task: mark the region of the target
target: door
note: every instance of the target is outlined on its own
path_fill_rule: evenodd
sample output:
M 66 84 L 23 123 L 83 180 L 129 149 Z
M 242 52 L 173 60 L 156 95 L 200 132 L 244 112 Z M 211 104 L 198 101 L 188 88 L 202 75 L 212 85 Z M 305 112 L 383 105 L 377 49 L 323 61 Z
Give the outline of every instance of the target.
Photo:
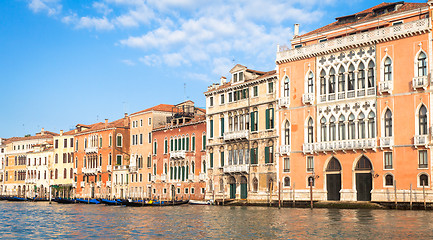
M 243 199 L 247 199 L 247 183 L 241 183 L 241 197 L 239 198 Z
M 236 197 L 236 185 L 237 184 L 233 183 L 231 184 L 230 185 L 230 199 L 235 199 Z
M 372 180 L 372 176 L 371 173 L 356 173 L 356 180 L 357 200 L 360 201 L 371 201 Z
M 327 195 L 327 199 L 330 201 L 338 201 L 340 200 L 341 180 L 341 174 L 328 174 L 326 175 L 327 187 L 327 191 L 328 191 Z
M 91 198 L 95 198 L 94 193 L 95 195 L 95 188 L 96 187 L 92 186 L 91 191 Z

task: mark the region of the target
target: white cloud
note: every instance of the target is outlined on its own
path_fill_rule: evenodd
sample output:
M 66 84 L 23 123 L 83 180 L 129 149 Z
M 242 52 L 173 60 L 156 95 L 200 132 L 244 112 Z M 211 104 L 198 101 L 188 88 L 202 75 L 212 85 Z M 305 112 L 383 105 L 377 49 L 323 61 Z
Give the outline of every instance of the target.
M 105 16 L 109 14 L 114 10 L 110 8 L 105 4 L 101 2 L 95 2 L 92 4 L 93 8 L 95 8 L 97 12 L 103 14 Z
M 139 58 L 139 61 L 143 63 L 148 66 L 156 66 L 160 65 L 162 61 L 160 57 L 156 55 L 152 54 L 153 55 L 149 55 Z
M 168 54 L 164 54 L 163 57 L 164 62 L 169 66 L 176 67 L 183 65 L 185 65 L 189 63 L 188 60 L 186 60 L 182 54 L 178 53 L 170 53 Z
M 117 25 L 125 27 L 137 27 L 141 24 L 146 24 L 150 22 L 155 16 L 154 12 L 151 9 L 144 5 L 142 5 L 135 10 L 131 10 L 127 13 L 116 17 L 115 21 L 116 21 Z
M 114 25 L 105 17 L 100 18 L 90 17 L 81 17 L 78 21 L 76 25 L 77 28 L 86 28 L 98 30 L 110 30 L 114 29 Z
M 212 66 L 213 66 L 212 72 L 218 76 L 223 76 L 223 75 L 228 73 L 228 72 L 233 66 L 233 62 L 229 59 L 225 57 L 221 57 L 219 58 L 215 58 L 214 57 Z
M 128 59 L 124 59 L 120 61 L 126 65 L 130 66 L 134 66 L 137 64 L 133 61 Z
M 28 6 L 34 13 L 45 12 L 49 15 L 55 15 L 60 13 L 62 9 L 62 5 L 60 4 L 58 0 L 29 0 Z
M 192 80 L 196 80 L 206 82 L 213 82 L 213 80 L 208 76 L 210 75 L 198 73 L 186 73 L 185 76 L 186 79 Z

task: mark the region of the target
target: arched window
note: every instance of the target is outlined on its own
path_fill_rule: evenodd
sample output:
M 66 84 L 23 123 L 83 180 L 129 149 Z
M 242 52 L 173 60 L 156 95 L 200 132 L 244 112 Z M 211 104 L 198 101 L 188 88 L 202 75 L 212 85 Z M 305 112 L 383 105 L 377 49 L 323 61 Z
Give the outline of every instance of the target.
M 308 143 L 313 143 L 314 139 L 314 134 L 313 129 L 314 131 L 313 121 L 311 117 L 308 121 L 307 131 L 308 137 Z
M 290 185 L 290 177 L 286 176 L 285 178 L 284 176 L 284 187 L 289 187 Z
M 418 72 L 418 76 L 427 76 L 427 63 L 426 58 L 427 58 L 425 53 L 424 52 L 420 52 L 420 54 L 418 56 L 417 62 Z
M 220 187 L 220 192 L 224 192 L 224 186 L 223 179 L 221 178 L 219 183 Z
M 419 183 L 421 187 L 424 186 L 429 186 L 428 175 L 423 173 L 424 174 L 419 175 Z
M 359 170 L 371 170 L 372 168 L 372 166 L 370 160 L 364 156 L 362 157 L 361 158 L 357 163 L 356 168 L 354 169 Z
M 384 116 L 384 127 L 385 133 L 384 131 L 385 137 L 391 137 L 393 135 L 392 132 L 392 114 L 390 110 L 388 109 L 387 109 Z
M 65 167 L 64 169 L 64 173 L 63 176 L 65 180 L 67 177 L 67 171 Z
M 307 89 L 308 93 L 314 93 L 314 75 L 311 71 L 308 75 L 307 85 L 308 83 Z
M 350 114 L 348 120 L 348 139 L 355 139 L 355 121 L 354 123 L 355 116 L 352 114 Z
M 258 190 L 258 181 L 256 177 L 254 177 L 253 182 L 253 192 L 257 192 Z
M 73 177 L 73 168 L 70 168 L 70 179 L 74 178 Z
M 388 57 L 387 56 L 384 62 L 384 81 L 392 81 L 392 62 L 390 58 Z
M 315 185 L 315 180 L 313 176 L 309 176 L 307 180 L 309 182 L 307 184 L 310 188 L 310 186 L 314 187 Z
M 191 166 L 191 170 L 194 175 L 195 172 L 195 162 L 192 162 Z
M 284 137 L 285 145 L 290 145 L 290 125 L 289 121 L 287 121 L 285 122 Z
M 336 120 L 334 116 L 333 115 L 330 119 L 329 128 L 329 141 L 335 141 L 336 139 L 336 124 L 335 122 Z
M 345 140 L 345 119 L 344 115 L 340 115 L 339 119 L 338 128 L 338 133 L 339 131 L 338 138 L 340 140 Z
M 122 147 L 123 139 L 122 135 L 120 134 L 118 134 L 116 138 L 116 146 L 118 147 Z
M 352 63 L 349 67 L 348 74 L 348 91 L 351 91 L 355 89 L 355 79 L 354 66 Z
M 365 115 L 361 112 L 358 117 L 358 138 L 362 139 L 365 138 L 365 125 L 364 118 L 365 120 Z
M 338 92 L 344 92 L 345 90 L 345 73 L 344 75 L 345 70 L 343 66 L 342 65 L 339 69 L 338 74 Z
M 322 142 L 326 142 L 327 136 L 326 131 L 327 133 L 326 121 L 325 117 L 322 117 L 320 121 L 321 125 L 321 140 Z
M 326 82 L 325 75 L 326 75 L 324 70 L 322 70 L 320 74 L 320 94 L 322 95 L 326 94 Z
M 375 77 L 374 71 L 375 65 L 373 61 L 371 60 L 368 65 L 368 88 L 371 88 L 375 86 L 374 75 Z
M 55 169 L 55 179 L 58 179 L 58 169 Z
M 341 165 L 339 161 L 334 157 L 329 161 L 329 162 L 327 166 L 326 171 L 341 171 Z
M 358 81 L 357 88 L 360 89 L 364 89 L 365 87 L 365 67 L 363 63 L 362 62 L 359 64 L 358 71 Z
M 428 133 L 427 120 L 427 110 L 425 106 L 423 105 L 422 105 L 419 110 L 419 135 L 426 135 Z
M 202 172 L 206 173 L 206 161 L 203 161 L 203 171 Z
M 284 95 L 282 96 L 286 97 L 289 97 L 290 95 L 290 82 L 288 77 L 286 77 L 284 83 Z
M 335 93 L 335 70 L 332 68 L 329 75 L 328 92 L 329 93 L 331 93 L 329 94 Z
M 368 116 L 368 138 L 374 138 L 376 137 L 375 130 L 375 115 L 373 111 L 370 111 L 370 112 Z
M 387 174 L 385 177 L 385 186 L 393 186 L 394 184 L 393 185 L 394 180 L 392 175 L 391 174 Z

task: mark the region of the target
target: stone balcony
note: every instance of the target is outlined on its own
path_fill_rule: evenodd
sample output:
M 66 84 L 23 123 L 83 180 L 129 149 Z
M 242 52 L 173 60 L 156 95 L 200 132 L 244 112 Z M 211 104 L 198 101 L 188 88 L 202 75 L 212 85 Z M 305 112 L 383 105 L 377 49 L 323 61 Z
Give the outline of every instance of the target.
M 81 188 L 84 188 L 85 186 L 85 182 L 81 182 L 80 185 Z
M 224 174 L 225 173 L 249 173 L 249 165 L 247 164 L 244 164 L 240 165 L 228 165 L 223 167 Z
M 101 172 L 101 166 L 99 166 L 95 168 L 85 168 L 87 167 L 82 168 L 82 173 L 88 175 L 96 175 L 96 174 Z
M 115 171 L 128 170 L 129 169 L 129 165 L 115 165 L 114 168 Z
M 167 174 L 162 174 L 161 176 L 161 180 L 162 182 L 166 182 L 167 180 Z
M 107 172 L 111 172 L 112 170 L 112 166 L 111 165 L 107 165 Z
M 278 100 L 278 104 L 281 108 L 282 107 L 288 108 L 290 103 L 290 98 L 288 97 L 281 97 L 283 98 L 279 98 Z
M 132 173 L 136 173 L 138 171 L 138 167 L 136 166 L 129 166 L 129 172 Z
M 423 90 L 427 89 L 428 84 L 428 80 L 427 76 L 422 76 L 418 77 L 414 77 L 412 83 L 413 89 L 416 90 L 420 88 L 425 89 Z
M 325 142 L 309 143 L 303 143 L 303 154 L 316 152 L 339 151 L 357 150 L 374 149 L 377 147 L 377 138 L 372 138 L 370 139 L 358 139 L 342 140 Z
M 190 181 L 194 181 L 195 176 L 193 176 L 195 175 L 191 173 L 189 174 L 188 175 L 188 180 Z
M 224 141 L 227 141 L 241 139 L 248 139 L 249 137 L 249 130 L 239 130 L 241 131 L 237 131 L 225 132 L 224 135 Z
M 77 183 L 75 182 L 72 183 L 72 188 L 77 188 Z
M 85 153 L 87 154 L 98 153 L 98 148 L 96 147 L 88 147 L 86 148 L 85 149 Z
M 337 39 L 333 39 L 323 42 L 309 45 L 298 48 L 289 49 L 288 47 L 282 46 L 277 49 L 276 63 L 281 63 L 314 57 L 322 54 L 326 54 L 356 47 L 364 46 L 381 42 L 397 39 L 401 37 L 427 33 L 429 30 L 429 18 L 421 19 L 379 29 L 372 30 L 342 37 Z
M 381 137 L 380 140 L 380 147 L 383 148 L 391 148 L 391 150 L 394 144 L 394 140 L 393 137 Z
M 428 141 L 428 135 L 415 135 L 414 138 L 414 145 L 415 147 L 424 146 L 426 147 L 427 146 L 429 142 Z
M 111 187 L 111 181 L 106 181 L 106 187 Z
M 184 159 L 186 155 L 186 151 L 184 150 L 178 150 L 170 152 L 170 158 L 175 159 Z
M 389 93 L 390 94 L 392 92 L 393 88 L 393 82 L 391 81 L 379 81 L 378 86 L 378 90 L 381 94 L 385 93 Z
M 205 181 L 206 179 L 206 173 L 200 173 L 199 176 L 199 180 L 201 181 Z
M 314 98 L 314 93 L 304 93 L 302 96 L 302 103 L 305 105 L 310 104 L 310 105 L 314 103 L 315 97 Z
M 97 180 L 96 185 L 99 189 L 102 185 L 102 182 L 101 181 L 98 181 Z
M 284 145 L 280 146 L 280 154 L 283 155 L 289 155 L 291 150 L 291 146 L 289 145 Z

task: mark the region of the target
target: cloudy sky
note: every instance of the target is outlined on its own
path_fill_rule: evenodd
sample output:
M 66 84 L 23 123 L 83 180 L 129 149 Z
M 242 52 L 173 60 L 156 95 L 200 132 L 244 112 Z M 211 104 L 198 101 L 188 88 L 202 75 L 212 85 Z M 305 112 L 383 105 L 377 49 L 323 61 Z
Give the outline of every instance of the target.
M 211 0 L 10 0 L 0 2 L 0 98 L 1 104 L 0 137 L 21 136 L 38 132 L 42 128 L 55 132 L 72 129 L 77 123 L 90 124 L 107 118 L 111 121 L 122 117 L 124 112 L 133 113 L 160 103 L 175 104 L 190 98 L 199 107 L 206 106 L 203 93 L 212 82 L 217 82 L 222 75 L 228 77 L 228 72 L 237 62 L 252 69 L 266 71 L 275 69 L 276 44 L 287 45 L 292 37 L 293 23 L 300 23 L 301 32 L 307 32 L 334 21 L 336 17 L 354 13 L 382 2 L 375 0 Z

